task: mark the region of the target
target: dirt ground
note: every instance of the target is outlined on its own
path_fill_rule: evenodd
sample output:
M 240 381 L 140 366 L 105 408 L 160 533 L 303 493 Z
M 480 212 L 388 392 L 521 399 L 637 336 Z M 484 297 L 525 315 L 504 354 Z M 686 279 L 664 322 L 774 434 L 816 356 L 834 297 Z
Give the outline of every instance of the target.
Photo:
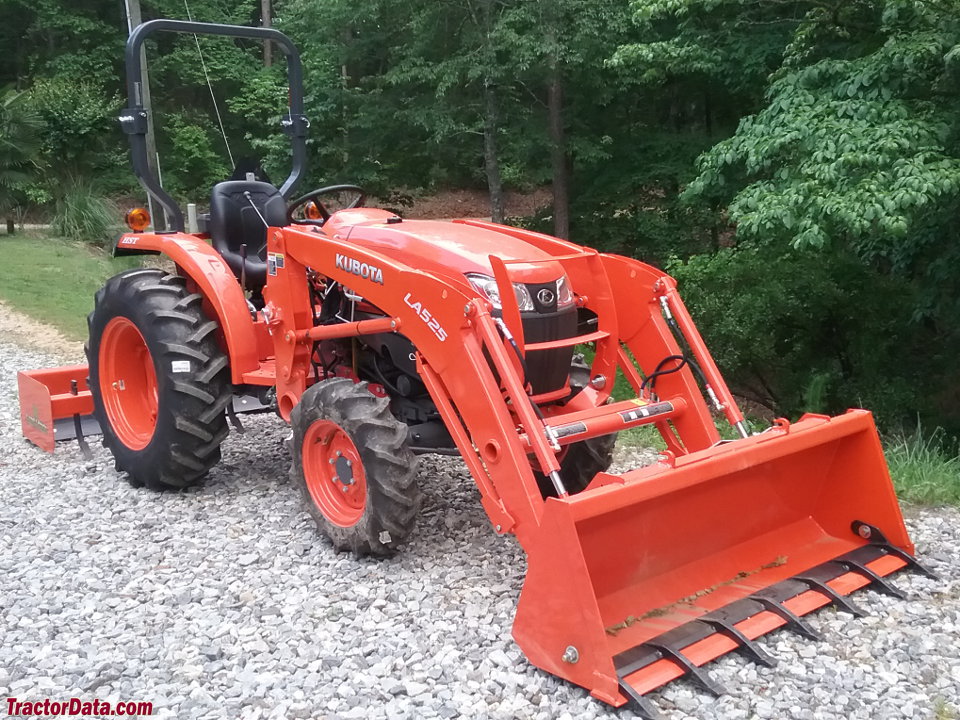
M 434 219 L 469 218 L 490 218 L 489 195 L 485 190 L 449 190 L 426 197 L 414 197 L 412 206 L 402 206 L 402 214 L 408 218 Z M 505 208 L 507 217 L 530 216 L 551 204 L 551 194 L 549 188 L 541 188 L 528 193 L 507 192 L 505 198 Z M 372 198 L 367 202 L 367 206 L 377 206 L 377 200 Z
M 24 347 L 35 349 L 49 354 L 68 362 L 83 362 L 83 343 L 66 337 L 55 327 L 35 320 L 16 310 L 9 305 L 0 301 L 0 336 Z

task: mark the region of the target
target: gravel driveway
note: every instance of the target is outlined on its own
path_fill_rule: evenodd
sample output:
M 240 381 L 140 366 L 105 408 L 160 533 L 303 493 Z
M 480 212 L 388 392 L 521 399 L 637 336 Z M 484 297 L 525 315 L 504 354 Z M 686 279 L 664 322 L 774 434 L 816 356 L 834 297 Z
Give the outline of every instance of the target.
M 108 455 L 97 443 L 93 462 L 84 462 L 75 444 L 61 446 L 50 457 L 20 438 L 14 370 L 51 364 L 49 357 L 0 342 L 0 651 L 0 696 L 31 700 L 71 698 L 152 702 L 160 718 L 633 718 L 629 711 L 616 712 L 526 663 L 510 639 L 512 616 L 524 572 L 523 554 L 513 539 L 496 537 L 489 527 L 471 480 L 458 460 L 423 458 L 424 507 L 416 538 L 391 561 L 360 561 L 335 553 L 315 531 L 287 477 L 284 425 L 270 416 L 248 419 L 246 435 L 231 434 L 223 458 L 202 489 L 176 496 L 134 489 L 118 476 Z M 653 697 L 668 718 L 960 718 L 960 513 L 953 510 L 910 511 L 908 524 L 926 562 L 943 577 L 939 582 L 904 573 L 895 581 L 913 597 L 903 602 L 868 591 L 856 599 L 872 616 L 862 620 L 827 609 L 810 620 L 829 640 L 815 644 L 782 632 L 761 641 L 781 662 L 771 671 L 729 655 L 710 668 L 732 694 L 717 701 L 680 682 Z

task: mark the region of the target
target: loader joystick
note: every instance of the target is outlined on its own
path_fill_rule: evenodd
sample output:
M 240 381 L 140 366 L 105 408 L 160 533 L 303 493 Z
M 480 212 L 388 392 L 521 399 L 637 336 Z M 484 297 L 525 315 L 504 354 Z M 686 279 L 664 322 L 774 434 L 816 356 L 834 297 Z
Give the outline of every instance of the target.
M 362 207 L 366 198 L 365 190 L 355 185 L 343 184 L 323 187 L 312 191 L 292 201 L 288 207 L 288 220 L 290 224 L 304 224 L 321 226 L 330 218 L 331 213 L 319 199 L 323 196 L 339 193 L 356 193 L 356 197 L 349 203 L 345 205 L 340 209 L 349 209 Z M 295 218 L 296 211 L 311 202 L 319 212 L 320 220 L 308 217 Z

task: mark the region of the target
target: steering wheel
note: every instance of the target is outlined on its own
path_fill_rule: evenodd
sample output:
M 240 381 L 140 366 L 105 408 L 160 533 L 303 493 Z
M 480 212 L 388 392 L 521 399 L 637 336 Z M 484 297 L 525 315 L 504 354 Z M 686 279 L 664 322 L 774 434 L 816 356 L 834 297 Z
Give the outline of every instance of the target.
M 287 219 L 290 224 L 304 224 L 321 226 L 330 218 L 331 214 L 323 204 L 317 199 L 321 196 L 341 192 L 356 192 L 357 196 L 354 201 L 341 209 L 347 209 L 361 207 L 366 199 L 366 195 L 363 189 L 354 185 L 344 184 L 329 186 L 314 190 L 298 198 L 290 203 L 287 210 Z M 294 211 L 312 201 L 319 212 L 322 219 L 305 218 L 301 219 L 294 219 Z

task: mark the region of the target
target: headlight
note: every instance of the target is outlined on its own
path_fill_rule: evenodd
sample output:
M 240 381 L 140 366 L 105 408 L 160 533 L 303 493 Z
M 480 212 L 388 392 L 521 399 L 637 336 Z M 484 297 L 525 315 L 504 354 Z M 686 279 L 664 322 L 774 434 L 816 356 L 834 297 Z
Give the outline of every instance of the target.
M 567 277 L 564 275 L 556 281 L 557 289 L 557 306 L 558 310 L 571 306 L 575 303 L 575 297 Z
M 473 287 L 490 301 L 496 309 L 503 309 L 498 286 L 494 277 L 473 273 L 465 275 Z M 520 283 L 512 283 L 518 307 L 521 312 L 531 312 L 535 310 L 533 300 L 526 286 Z

